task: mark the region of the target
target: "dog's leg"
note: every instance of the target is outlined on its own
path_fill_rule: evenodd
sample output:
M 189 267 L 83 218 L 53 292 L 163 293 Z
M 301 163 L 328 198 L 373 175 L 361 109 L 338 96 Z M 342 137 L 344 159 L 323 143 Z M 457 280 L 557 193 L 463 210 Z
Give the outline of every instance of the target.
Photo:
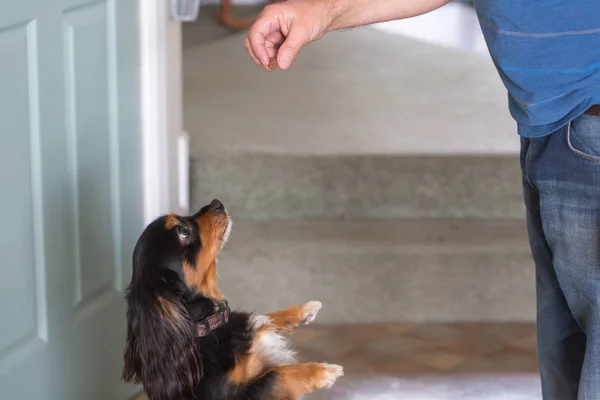
M 311 323 L 316 317 L 323 305 L 317 301 L 311 301 L 306 304 L 288 307 L 279 311 L 268 313 L 265 316 L 269 319 L 269 323 L 277 332 L 291 332 L 300 325 L 305 325 Z
M 299 400 L 305 395 L 316 390 L 330 388 L 336 381 L 340 377 L 344 375 L 343 366 L 321 363 L 303 363 L 305 364 L 285 365 L 273 367 L 255 379 L 242 386 L 242 390 L 234 399 L 255 400 Z
M 294 400 L 299 398 L 304 395 L 319 389 L 327 389 L 331 387 L 339 377 L 343 376 L 344 372 L 342 366 L 323 363 L 305 363 L 303 364 L 278 366 L 271 369 L 276 375 L 273 400 Z

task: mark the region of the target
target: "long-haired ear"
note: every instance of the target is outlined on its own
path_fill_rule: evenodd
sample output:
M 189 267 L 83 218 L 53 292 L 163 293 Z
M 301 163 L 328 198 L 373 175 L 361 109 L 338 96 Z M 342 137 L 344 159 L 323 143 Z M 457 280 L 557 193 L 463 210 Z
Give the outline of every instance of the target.
M 140 330 L 139 325 L 139 314 L 135 308 L 137 304 L 128 298 L 127 323 L 127 334 L 124 352 L 124 362 L 121 379 L 128 383 L 141 384 L 142 361 L 138 349 L 138 343 L 137 339 Z
M 202 367 L 197 345 L 195 325 L 191 320 L 185 308 L 177 298 L 158 297 L 152 293 L 144 293 L 130 287 L 127 294 L 128 309 L 127 314 L 127 339 L 124 355 L 124 366 L 121 378 L 127 382 L 142 384 L 147 395 L 153 400 L 169 400 L 183 397 L 184 393 L 191 392 L 202 376 Z

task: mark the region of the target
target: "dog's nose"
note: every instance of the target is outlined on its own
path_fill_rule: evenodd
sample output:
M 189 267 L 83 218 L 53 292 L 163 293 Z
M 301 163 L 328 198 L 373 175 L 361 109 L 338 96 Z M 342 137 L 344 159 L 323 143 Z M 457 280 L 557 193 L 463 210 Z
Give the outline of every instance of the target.
M 225 208 L 223 204 L 220 200 L 216 199 L 214 199 L 209 205 L 208 207 L 211 212 L 221 211 Z

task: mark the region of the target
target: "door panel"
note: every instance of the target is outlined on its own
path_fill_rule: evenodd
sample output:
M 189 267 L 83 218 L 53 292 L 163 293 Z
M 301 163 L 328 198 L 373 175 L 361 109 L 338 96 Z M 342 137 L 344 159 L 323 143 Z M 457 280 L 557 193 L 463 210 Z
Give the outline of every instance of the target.
M 61 400 L 125 399 L 136 389 L 120 383 L 125 328 L 124 284 L 130 277 L 130 256 L 137 237 L 142 228 L 142 186 L 139 111 L 138 0 L 22 0 L 0 4 L 0 219 L 0 347 L 0 392 L 2 399 Z
M 107 3 L 92 3 L 91 5 L 70 10 L 64 14 L 64 37 L 66 80 L 66 107 L 69 157 L 72 192 L 72 217 L 75 222 L 73 235 L 74 251 L 73 274 L 75 278 L 73 291 L 76 320 L 84 318 L 105 301 L 118 295 L 119 283 L 114 281 L 119 274 L 116 253 L 118 233 L 115 229 L 119 207 L 117 202 L 111 202 L 118 190 L 118 154 L 113 150 L 118 149 L 116 132 L 115 114 L 110 108 L 109 104 L 117 99 L 109 99 L 114 80 L 109 67 L 114 61 L 114 50 L 109 53 L 108 42 Z M 111 264 L 115 268 L 104 268 Z M 97 95 L 88 96 L 89 92 Z
M 0 118 L 3 134 L 11 137 L 10 145 L 0 146 L 0 158 L 2 165 L 0 172 L 0 185 L 11 195 L 3 195 L 3 220 L 9 230 L 2 235 L 0 247 L 5 272 L 0 280 L 0 293 L 11 294 L 0 303 L 0 315 L 6 316 L 0 334 L 0 373 L 21 359 L 38 350 L 46 337 L 45 326 L 46 312 L 43 287 L 38 288 L 36 283 L 43 279 L 45 267 L 39 245 L 42 238 L 36 205 L 41 203 L 39 136 L 39 116 L 37 93 L 38 85 L 35 60 L 36 49 L 35 38 L 35 24 L 19 23 L 0 30 L 0 76 L 11 76 L 10 85 L 0 92 Z M 19 304 L 19 313 L 13 312 L 15 304 Z

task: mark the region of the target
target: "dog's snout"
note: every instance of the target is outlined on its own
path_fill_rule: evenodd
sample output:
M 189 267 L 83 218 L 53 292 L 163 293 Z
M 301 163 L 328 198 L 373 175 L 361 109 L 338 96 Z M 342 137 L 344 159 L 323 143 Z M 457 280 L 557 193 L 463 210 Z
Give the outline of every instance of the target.
M 216 199 L 214 199 L 209 205 L 208 207 L 209 211 L 214 212 L 223 211 L 225 208 L 223 204 L 220 200 Z
M 226 211 L 224 204 L 220 201 L 221 200 L 215 199 L 208 204 L 202 207 L 196 214 L 191 217 L 192 219 L 196 219 L 201 217 L 207 213 L 215 214 L 225 214 L 225 209 Z

